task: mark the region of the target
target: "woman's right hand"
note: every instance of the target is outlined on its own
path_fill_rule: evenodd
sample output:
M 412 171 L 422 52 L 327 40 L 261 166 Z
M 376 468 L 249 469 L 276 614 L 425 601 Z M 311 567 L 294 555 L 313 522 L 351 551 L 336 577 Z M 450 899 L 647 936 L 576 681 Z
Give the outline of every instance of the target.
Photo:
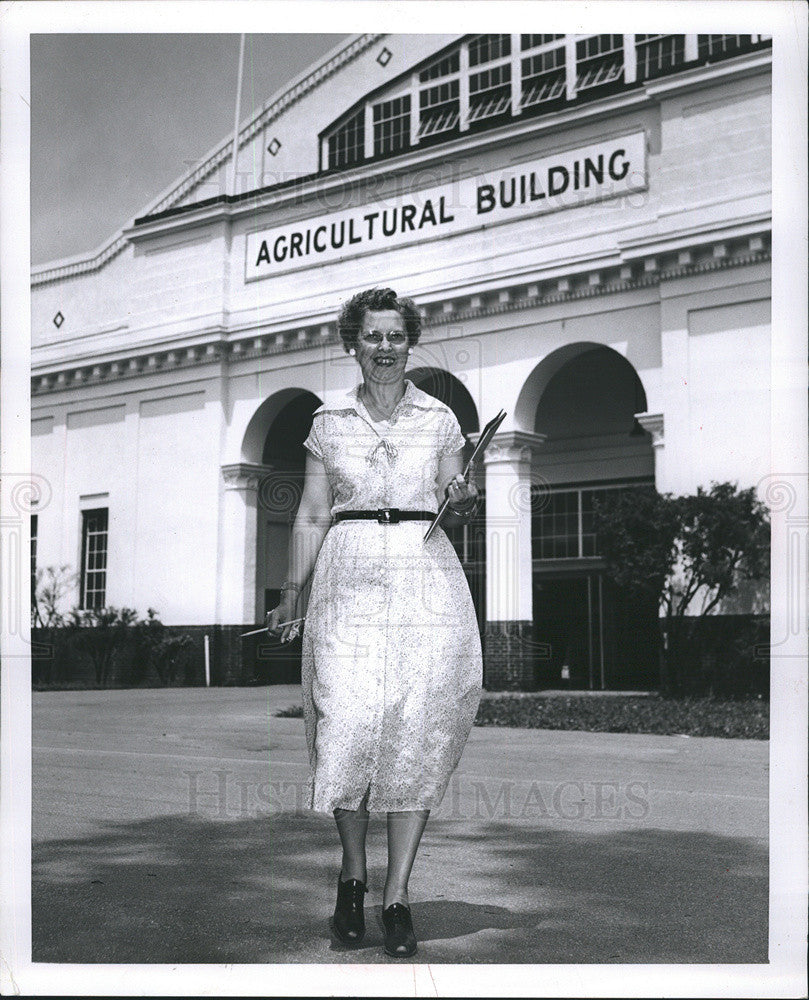
M 291 594 L 287 596 L 286 591 L 278 606 L 266 614 L 265 622 L 268 633 L 275 636 L 279 635 L 282 643 L 289 642 L 298 637 L 300 633 L 302 623 L 280 626 L 279 623 L 288 622 L 296 618 L 297 595 Z

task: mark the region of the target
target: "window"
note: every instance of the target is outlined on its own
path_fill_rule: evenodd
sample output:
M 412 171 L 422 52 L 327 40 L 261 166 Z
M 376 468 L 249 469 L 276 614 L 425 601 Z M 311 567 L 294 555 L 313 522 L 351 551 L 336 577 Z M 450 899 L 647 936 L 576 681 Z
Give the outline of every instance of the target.
M 469 43 L 469 65 L 473 67 L 510 56 L 511 50 L 511 37 L 509 33 L 499 35 L 484 35 L 474 36 Z
M 532 534 L 534 542 L 534 557 L 541 559 L 574 558 L 579 556 L 579 491 L 574 490 L 552 492 L 547 498 L 538 500 L 536 505 L 539 509 L 532 518 Z
M 460 66 L 460 50 L 456 48 L 453 52 L 441 59 L 419 73 L 419 81 L 423 83 L 451 75 L 459 72 Z
M 701 61 L 708 61 L 733 55 L 749 46 L 751 35 L 704 35 L 700 34 L 698 38 L 698 56 Z
M 401 151 L 409 147 L 410 135 L 410 95 L 405 95 L 398 98 L 378 104 L 373 106 L 374 148 L 374 155 L 380 155 L 393 153 Z
M 458 123 L 460 114 L 459 97 L 459 83 L 457 79 L 420 91 L 419 139 L 453 130 Z
M 577 41 L 576 46 L 576 94 L 604 86 L 622 78 L 623 74 L 623 35 L 596 35 Z
M 81 609 L 102 608 L 106 604 L 106 576 L 108 529 L 108 508 L 102 508 L 82 511 L 82 553 L 80 591 L 81 596 L 80 605 Z
M 642 81 L 664 75 L 685 64 L 685 35 L 635 35 L 637 59 L 637 80 Z
M 545 34 L 521 34 L 521 50 L 524 52 L 528 50 L 564 39 L 564 35 Z
M 505 63 L 470 75 L 469 102 L 469 121 L 471 122 L 493 117 L 510 111 L 511 97 L 511 67 L 509 63 Z
M 38 515 L 32 513 L 30 519 L 30 563 L 31 585 L 31 604 L 33 609 L 36 602 L 36 580 L 37 558 L 38 522 Z
M 565 66 L 565 50 L 563 45 L 522 60 L 522 88 L 521 107 L 525 109 L 549 102 L 564 96 L 566 91 Z
M 617 490 L 632 490 L 651 486 L 651 482 L 637 482 L 630 485 L 560 489 L 555 490 L 543 496 L 538 487 L 533 491 L 532 502 L 535 512 L 532 517 L 533 558 L 541 560 L 588 558 L 598 557 L 598 540 L 595 532 L 594 503 Z
M 552 114 L 567 106 L 601 98 L 678 72 L 772 46 L 771 35 L 624 34 L 474 34 L 469 34 L 442 49 L 355 104 L 319 134 L 321 165 L 326 170 L 348 169 L 369 159 L 411 151 L 411 144 L 427 146 L 458 137 L 468 129 L 475 132 L 504 125 L 514 114 L 529 117 Z
M 335 131 L 328 139 L 328 169 L 351 166 L 362 161 L 364 154 L 365 120 L 364 107 Z

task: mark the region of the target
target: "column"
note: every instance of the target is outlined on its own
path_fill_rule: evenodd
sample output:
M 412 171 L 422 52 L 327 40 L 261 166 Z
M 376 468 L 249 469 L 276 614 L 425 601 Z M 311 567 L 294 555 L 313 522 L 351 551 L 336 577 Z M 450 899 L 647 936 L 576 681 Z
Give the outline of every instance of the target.
M 485 454 L 487 567 L 486 600 L 486 626 L 484 634 L 484 683 L 489 690 L 530 690 L 535 688 L 535 652 L 533 636 L 531 517 L 532 452 L 545 440 L 543 435 L 513 431 L 496 435 Z
M 415 72 L 411 74 L 410 83 L 411 112 L 410 115 L 410 143 L 411 147 L 418 145 L 419 140 L 420 118 L 420 103 L 419 74 Z
M 368 160 L 372 159 L 374 155 L 374 137 L 373 108 L 371 102 L 366 102 L 364 109 L 364 158 Z
M 225 684 L 242 682 L 244 666 L 241 661 L 242 646 L 240 636 L 246 624 L 254 624 L 255 606 L 257 539 L 257 502 L 259 482 L 266 471 L 263 466 L 249 463 L 236 463 L 221 466 L 224 483 L 221 524 L 221 553 L 217 583 L 217 618 L 221 632 L 217 646 L 216 681 Z
M 511 79 L 511 116 L 517 116 L 521 114 L 522 90 L 521 57 L 521 33 L 511 33 L 511 55 L 510 59 Z
M 468 41 L 461 42 L 459 54 L 459 128 L 461 132 L 469 130 L 469 62 Z
M 662 413 L 651 414 L 647 413 L 640 413 L 635 415 L 642 428 L 651 435 L 654 456 L 655 478 L 655 485 L 659 492 L 667 492 L 668 488 L 664 465 L 664 418 Z
M 634 34 L 624 34 L 623 39 L 624 82 L 626 84 L 637 82 L 637 54 Z
M 576 36 L 568 33 L 565 37 L 565 60 L 566 82 L 566 100 L 571 101 L 575 99 L 576 93 L 577 72 L 576 55 Z

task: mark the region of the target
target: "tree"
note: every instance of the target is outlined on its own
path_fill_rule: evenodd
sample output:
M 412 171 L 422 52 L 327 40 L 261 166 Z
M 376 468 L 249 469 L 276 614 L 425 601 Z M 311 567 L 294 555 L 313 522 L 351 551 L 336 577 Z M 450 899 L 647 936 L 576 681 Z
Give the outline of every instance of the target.
M 660 605 L 666 584 L 677 558 L 678 511 L 672 495 L 658 493 L 654 487 L 638 487 L 624 490 L 612 490 L 594 501 L 594 524 L 599 554 L 604 559 L 607 574 L 616 585 L 633 595 L 642 596 Z M 661 691 L 669 690 L 669 665 L 662 645 L 658 657 L 659 683 Z
M 713 483 L 708 491 L 699 486 L 695 495 L 677 497 L 643 488 L 618 491 L 596 504 L 595 525 L 600 553 L 605 562 L 607 573 L 617 584 L 631 591 L 655 594 L 665 618 L 666 644 L 661 656 L 660 673 L 661 690 L 670 691 L 675 676 L 681 676 L 687 638 L 687 619 L 702 621 L 745 580 L 757 580 L 767 576 L 769 556 L 769 525 L 766 507 L 756 498 L 754 489 L 739 490 L 735 483 Z M 701 602 L 696 616 L 690 614 L 698 597 Z
M 769 567 L 769 524 L 767 508 L 756 498 L 754 488 L 739 491 L 734 483 L 713 483 L 709 492 L 698 486 L 696 495 L 678 498 L 680 528 L 678 542 L 679 572 L 669 580 L 666 599 L 672 614 L 682 618 L 698 595 L 702 593 L 701 616 L 708 614 L 726 597 L 735 591 L 742 580 L 757 580 L 767 575 Z
M 31 605 L 31 627 L 43 629 L 40 640 L 32 645 L 32 672 L 34 681 L 49 683 L 54 679 L 54 670 L 64 669 L 64 632 L 65 616 L 61 610 L 62 602 L 66 595 L 74 590 L 79 575 L 72 571 L 69 565 L 39 567 L 36 572 Z
M 35 585 L 31 609 L 32 627 L 54 628 L 64 624 L 65 618 L 60 609 L 64 596 L 75 588 L 79 575 L 72 571 L 69 565 L 39 567 L 36 572 Z

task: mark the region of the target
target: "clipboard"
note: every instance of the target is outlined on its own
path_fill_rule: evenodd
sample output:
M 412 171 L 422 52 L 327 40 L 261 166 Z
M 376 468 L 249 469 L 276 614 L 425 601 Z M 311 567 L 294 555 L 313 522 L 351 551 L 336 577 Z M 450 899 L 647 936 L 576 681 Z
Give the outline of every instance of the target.
M 464 478 L 466 478 L 472 466 L 484 453 L 492 438 L 507 415 L 505 410 L 501 410 L 484 428 L 480 436 L 473 452 L 463 471 Z M 449 508 L 449 500 L 445 498 L 424 536 L 424 542 L 428 541 L 434 531 L 440 524 Z

